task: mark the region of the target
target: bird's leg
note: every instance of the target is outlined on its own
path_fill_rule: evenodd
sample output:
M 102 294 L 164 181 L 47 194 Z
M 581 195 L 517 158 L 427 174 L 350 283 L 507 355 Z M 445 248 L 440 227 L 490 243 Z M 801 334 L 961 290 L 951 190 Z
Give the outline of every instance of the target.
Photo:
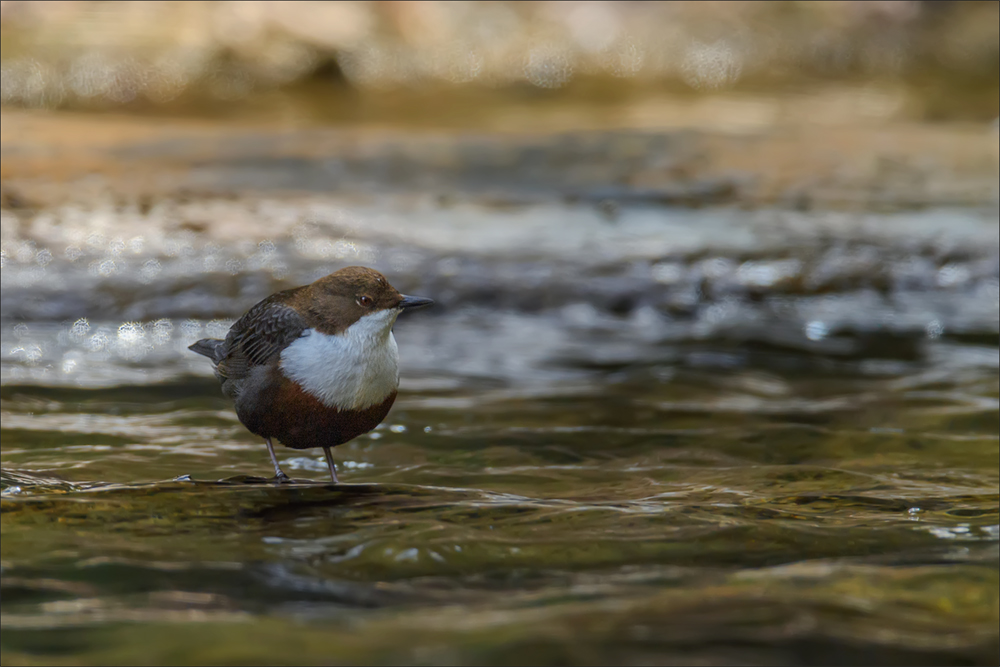
M 266 443 L 270 457 L 274 467 L 276 481 L 281 482 L 289 481 L 290 479 L 280 468 L 274 450 L 272 442 L 270 437 L 266 438 Z
M 338 484 L 339 482 L 334 461 L 332 457 L 331 451 L 329 447 L 325 447 L 323 448 L 325 455 L 331 475 L 334 484 Z

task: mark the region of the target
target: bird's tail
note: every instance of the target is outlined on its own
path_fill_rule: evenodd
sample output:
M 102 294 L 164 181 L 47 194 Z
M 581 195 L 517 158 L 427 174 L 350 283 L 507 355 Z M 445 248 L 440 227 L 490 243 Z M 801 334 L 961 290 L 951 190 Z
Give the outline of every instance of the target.
M 187 347 L 194 352 L 212 359 L 212 361 L 218 363 L 221 356 L 220 351 L 225 341 L 217 339 L 202 339 Z

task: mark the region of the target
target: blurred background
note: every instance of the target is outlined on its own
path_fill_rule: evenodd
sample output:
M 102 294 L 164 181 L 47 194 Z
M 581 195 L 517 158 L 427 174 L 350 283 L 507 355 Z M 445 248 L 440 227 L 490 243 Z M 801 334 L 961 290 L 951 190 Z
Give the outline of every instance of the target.
M 40 3 L 12 1 L 2 3 L 3 104 L 26 108 L 77 109 L 327 123 L 346 120 L 478 128 L 497 122 L 484 116 L 491 107 L 522 108 L 557 100 L 583 118 L 607 116 L 608 107 L 619 107 L 615 124 L 662 126 L 652 106 L 679 107 L 705 95 L 728 93 L 830 95 L 843 90 L 838 107 L 799 121 L 844 122 L 860 118 L 989 121 L 997 114 L 997 6 L 989 2 L 791 2 L 787 3 L 431 2 L 212 2 Z M 763 110 L 756 119 L 731 124 L 762 124 Z M 397 102 L 413 105 L 402 115 Z
M 1000 656 L 998 485 L 1000 458 L 1000 2 L 31 2 L 0 2 L 0 346 L 3 663 L 830 664 L 996 664 Z M 437 306 L 399 319 L 402 391 L 386 424 L 336 451 L 345 487 L 325 488 L 323 456 L 283 449 L 278 458 L 301 483 L 281 488 L 261 483 L 269 467 L 262 444 L 240 426 L 205 361 L 185 348 L 201 336 L 223 337 L 234 319 L 263 297 L 355 263 L 379 268 L 400 291 L 433 297 Z

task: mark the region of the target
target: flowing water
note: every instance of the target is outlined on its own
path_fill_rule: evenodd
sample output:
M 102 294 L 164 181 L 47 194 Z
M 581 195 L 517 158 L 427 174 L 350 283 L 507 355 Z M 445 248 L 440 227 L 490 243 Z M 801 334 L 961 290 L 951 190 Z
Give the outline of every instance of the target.
M 656 189 L 626 187 L 572 140 L 548 148 L 514 147 L 506 170 L 464 143 L 454 150 L 465 171 L 382 154 L 339 161 L 222 160 L 186 174 L 186 186 L 214 189 L 144 202 L 106 198 L 3 210 L 2 355 L 2 643 L 5 663 L 836 664 L 997 664 L 1000 613 L 998 259 L 995 205 L 836 213 L 734 205 L 727 184 L 701 182 Z M 264 295 L 357 263 L 379 267 L 404 292 L 434 297 L 437 307 L 399 318 L 402 389 L 393 411 L 379 429 L 335 450 L 342 485 L 329 485 L 321 452 L 278 449 L 293 484 L 272 485 L 265 447 L 240 425 L 205 361 L 185 349 L 200 336 L 222 336 L 233 319 Z M 609 163 L 642 169 L 674 144 L 617 136 Z M 568 150 L 577 173 L 551 167 Z M 400 186 L 400 173 L 423 177 L 420 188 Z

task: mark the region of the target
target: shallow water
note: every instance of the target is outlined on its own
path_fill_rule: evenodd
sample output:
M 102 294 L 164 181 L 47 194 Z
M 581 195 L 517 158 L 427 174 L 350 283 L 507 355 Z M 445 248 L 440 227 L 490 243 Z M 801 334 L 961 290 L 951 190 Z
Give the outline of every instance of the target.
M 616 172 L 511 181 L 487 197 L 480 187 L 490 174 L 474 151 L 456 159 L 469 170 L 431 174 L 417 195 L 397 186 L 394 168 L 363 172 L 358 192 L 308 192 L 311 166 L 221 162 L 197 173 L 238 194 L 166 196 L 151 203 L 105 200 L 4 209 L 0 382 L 2 429 L 2 644 L 5 663 L 846 664 L 997 664 L 1000 611 L 1000 423 L 1000 288 L 995 205 L 845 213 L 722 205 L 694 209 L 650 191 L 615 185 Z M 439 305 L 398 320 L 402 383 L 396 406 L 382 427 L 335 450 L 343 485 L 329 486 L 321 452 L 278 451 L 293 484 L 273 486 L 265 446 L 239 424 L 204 359 L 185 350 L 197 337 L 224 335 L 230 322 L 260 297 L 356 262 L 380 267 L 403 291 L 435 297 Z M 639 146 L 639 163 L 669 149 L 655 142 Z M 594 197 L 569 195 L 576 177 Z M 277 184 L 267 175 L 306 173 Z M 460 191 L 435 192 L 439 180 Z
M 279 457 L 296 484 L 272 486 L 264 446 L 241 427 L 211 378 L 202 376 L 88 389 L 7 383 L 3 388 L 3 618 L 5 654 L 15 661 L 374 662 L 647 662 L 834 663 L 847 659 L 930 664 L 985 664 L 996 658 L 998 520 L 997 348 L 930 342 L 924 360 L 865 367 L 864 361 L 824 365 L 783 352 L 763 351 L 742 360 L 714 344 L 666 349 L 671 361 L 573 369 L 573 380 L 528 388 L 508 379 L 412 371 L 390 418 L 378 430 L 336 450 L 343 486 L 330 487 L 317 453 L 282 450 Z M 407 343 L 422 326 L 449 326 L 448 318 L 397 323 L 404 359 L 442 350 Z

